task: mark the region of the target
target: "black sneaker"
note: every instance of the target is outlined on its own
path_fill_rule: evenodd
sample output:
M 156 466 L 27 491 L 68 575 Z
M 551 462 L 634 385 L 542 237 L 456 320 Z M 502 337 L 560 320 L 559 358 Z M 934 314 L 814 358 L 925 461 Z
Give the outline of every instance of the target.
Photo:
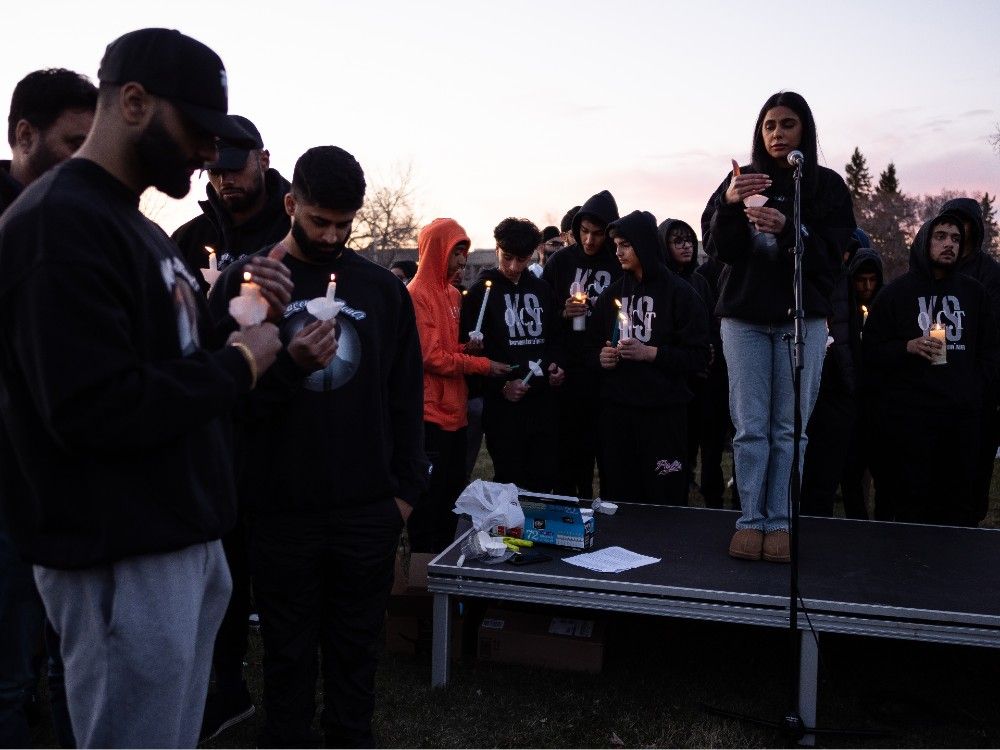
M 243 690 L 234 694 L 214 693 L 209 695 L 207 699 L 199 741 L 199 745 L 206 743 L 216 738 L 226 730 L 253 716 L 256 709 L 247 691 Z

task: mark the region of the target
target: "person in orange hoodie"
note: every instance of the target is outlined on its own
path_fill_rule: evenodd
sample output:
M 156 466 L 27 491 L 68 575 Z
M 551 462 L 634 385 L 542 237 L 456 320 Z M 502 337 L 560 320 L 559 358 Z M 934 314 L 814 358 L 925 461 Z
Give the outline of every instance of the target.
M 468 390 L 465 375 L 500 376 L 510 372 L 510 366 L 473 354 L 482 351 L 482 343 L 460 344 L 458 327 L 461 295 L 450 281 L 465 262 L 471 243 L 464 229 L 454 219 L 438 218 L 423 228 L 418 234 L 418 270 L 407 287 L 412 297 L 422 352 L 424 371 L 424 411 L 425 449 L 432 466 L 430 484 L 425 496 L 411 514 L 408 525 L 411 548 L 413 552 L 438 552 L 450 543 L 454 536 L 457 518 L 451 511 L 465 481 L 465 463 Z

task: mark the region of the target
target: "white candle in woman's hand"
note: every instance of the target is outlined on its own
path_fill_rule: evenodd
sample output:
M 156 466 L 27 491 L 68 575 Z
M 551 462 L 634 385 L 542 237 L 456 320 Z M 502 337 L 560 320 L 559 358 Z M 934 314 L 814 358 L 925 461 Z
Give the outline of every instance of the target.
M 485 291 L 474 332 L 476 334 L 480 333 L 487 305 L 487 302 L 491 289 L 492 282 L 488 279 L 485 283 Z
M 216 254 L 214 249 L 209 246 L 205 246 L 205 248 L 208 253 L 209 270 L 214 271 L 218 271 L 218 262 Z
M 336 278 L 335 274 L 330 274 L 330 281 L 327 288 L 326 297 L 330 302 L 335 301 L 336 297 Z

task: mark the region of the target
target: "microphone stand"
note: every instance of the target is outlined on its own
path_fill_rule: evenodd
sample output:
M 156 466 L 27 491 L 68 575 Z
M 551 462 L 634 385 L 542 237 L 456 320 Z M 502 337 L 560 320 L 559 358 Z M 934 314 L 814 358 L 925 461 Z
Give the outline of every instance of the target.
M 789 679 L 788 711 L 782 721 L 788 736 L 796 740 L 802 739 L 807 732 L 799 711 L 800 670 L 800 643 L 798 629 L 799 517 L 801 489 L 800 444 L 803 429 L 801 406 L 801 378 L 804 367 L 805 315 L 803 299 L 802 262 L 804 250 L 801 228 L 801 184 L 803 163 L 801 159 L 795 164 L 794 181 L 793 227 L 795 236 L 793 282 L 794 307 L 793 311 L 792 366 L 793 398 L 793 442 L 790 499 L 790 524 L 789 533 L 790 555 L 788 655 Z
M 800 502 L 801 492 L 800 443 L 803 430 L 801 404 L 801 376 L 804 368 L 805 318 L 803 295 L 802 262 L 804 251 L 801 221 L 801 188 L 803 161 L 799 159 L 794 162 L 794 188 L 793 222 L 795 241 L 793 260 L 793 329 L 792 338 L 793 422 L 793 445 L 790 481 L 790 525 L 789 530 L 790 566 L 788 602 L 789 615 L 788 628 L 788 709 L 779 723 L 703 705 L 709 712 L 722 716 L 782 730 L 788 740 L 800 744 L 814 745 L 813 738 L 818 735 L 848 735 L 873 737 L 884 736 L 888 733 L 880 730 L 859 730 L 806 727 L 799 709 L 801 647 L 798 624 L 798 603 Z

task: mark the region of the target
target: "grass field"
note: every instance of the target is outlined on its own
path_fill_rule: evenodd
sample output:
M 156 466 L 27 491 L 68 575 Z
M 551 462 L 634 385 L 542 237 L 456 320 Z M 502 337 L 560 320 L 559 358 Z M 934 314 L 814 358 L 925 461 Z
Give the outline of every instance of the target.
M 442 691 L 429 688 L 430 659 L 426 651 L 417 656 L 383 655 L 377 678 L 376 738 L 382 747 L 764 747 L 782 744 L 779 733 L 711 715 L 702 708 L 706 704 L 777 720 L 786 708 L 785 632 L 771 629 L 628 615 L 603 616 L 609 620 L 605 666 L 600 676 L 508 667 L 478 661 L 469 652 L 453 667 L 451 685 Z M 877 739 L 823 738 L 820 745 L 831 747 L 1000 747 L 1000 650 L 921 644 L 847 636 L 824 635 L 821 641 L 819 721 L 822 726 L 880 729 L 889 733 Z M 220 737 L 213 747 L 253 747 L 262 717 L 261 713 Z M 258 707 L 261 693 L 261 648 L 258 634 L 252 633 L 247 672 Z M 995 526 L 1000 518 L 999 470 L 994 478 L 990 522 Z M 46 725 L 37 729 L 35 746 L 54 746 L 54 739 Z M 483 452 L 476 474 L 489 478 L 491 471 Z

